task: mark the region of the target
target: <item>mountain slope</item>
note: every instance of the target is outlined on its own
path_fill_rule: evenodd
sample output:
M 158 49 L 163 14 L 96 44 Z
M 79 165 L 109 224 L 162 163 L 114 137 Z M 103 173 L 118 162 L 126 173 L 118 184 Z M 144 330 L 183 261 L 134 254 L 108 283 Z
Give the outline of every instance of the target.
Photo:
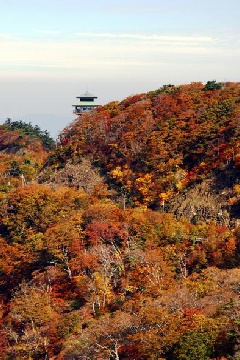
M 176 87 L 169 85 L 155 91 L 130 97 L 119 103 L 113 102 L 76 120 L 61 132 L 59 144 L 49 152 L 39 138 L 18 129 L 0 128 L 1 159 L 0 216 L 0 358 L 4 360 L 41 359 L 63 360 L 84 359 L 148 360 L 153 359 L 176 360 L 238 360 L 240 352 L 240 300 L 239 296 L 240 266 L 239 186 L 239 84 L 221 84 L 210 82 L 204 86 L 198 83 Z
M 120 197 L 124 195 L 128 204 L 143 205 L 156 209 L 173 210 L 177 213 L 187 214 L 191 217 L 190 213 L 177 205 L 178 201 L 182 202 L 182 196 L 188 197 L 187 190 L 206 180 L 212 182 L 208 192 L 216 199 L 208 206 L 209 217 L 217 218 L 215 214 L 226 211 L 233 217 L 238 213 L 238 196 L 237 186 L 239 182 L 240 166 L 240 83 L 219 84 L 211 82 L 205 86 L 198 82 L 177 87 L 170 85 L 149 93 L 132 96 L 119 103 L 115 102 L 106 105 L 91 113 L 77 119 L 61 132 L 59 145 L 49 162 L 50 165 L 63 167 L 67 162 L 78 163 L 83 157 L 88 157 L 93 165 L 97 166 L 105 176 L 109 187 L 117 191 Z M 216 203 L 218 204 L 216 211 L 209 211 Z M 196 202 L 193 207 L 199 207 Z

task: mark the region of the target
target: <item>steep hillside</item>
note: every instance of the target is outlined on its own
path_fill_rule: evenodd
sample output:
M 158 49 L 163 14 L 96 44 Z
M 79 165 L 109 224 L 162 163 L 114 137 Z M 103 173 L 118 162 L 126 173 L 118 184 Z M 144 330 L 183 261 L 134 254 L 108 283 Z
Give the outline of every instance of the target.
M 162 209 L 172 211 L 180 215 L 186 215 L 192 219 L 197 216 L 205 221 L 207 217 L 220 221 L 222 213 L 228 213 L 227 217 L 237 218 L 240 211 L 238 203 L 239 194 L 240 154 L 240 83 L 219 84 L 213 81 L 206 84 L 196 83 L 177 87 L 169 85 L 148 93 L 135 95 L 128 98 L 119 103 L 115 102 L 106 105 L 94 112 L 79 118 L 62 131 L 58 147 L 49 160 L 49 166 L 62 167 L 69 162 L 76 164 L 86 157 L 99 169 L 106 178 L 110 188 L 115 190 L 127 205 L 144 205 L 153 209 Z M 191 212 L 184 198 L 192 199 Z M 194 190 L 195 186 L 200 196 L 194 196 Z
M 219 84 L 213 81 L 204 85 L 197 83 L 177 87 L 169 85 L 148 93 L 132 96 L 119 103 L 113 102 L 77 119 L 60 133 L 59 142 L 52 149 L 47 144 L 49 139 L 40 130 L 22 123 L 9 122 L 0 128 L 0 246 L 0 358 L 4 360 L 88 360 L 238 360 L 240 355 L 240 234 L 239 217 L 240 189 L 239 178 L 240 164 L 239 137 L 240 83 Z

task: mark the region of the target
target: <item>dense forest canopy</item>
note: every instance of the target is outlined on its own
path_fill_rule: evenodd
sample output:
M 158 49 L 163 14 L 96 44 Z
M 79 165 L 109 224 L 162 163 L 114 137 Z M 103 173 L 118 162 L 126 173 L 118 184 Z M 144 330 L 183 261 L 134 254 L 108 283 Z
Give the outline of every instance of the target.
M 12 121 L 11 119 L 7 119 L 0 127 L 0 188 L 2 191 L 11 187 L 26 182 L 34 181 L 37 175 L 48 157 L 50 149 L 53 149 L 54 141 L 49 135 L 47 131 L 43 131 L 37 126 L 33 127 L 30 123 L 26 123 L 22 121 Z
M 54 142 L 54 141 L 50 136 L 49 132 L 45 130 L 46 131 L 42 131 L 38 125 L 33 126 L 31 123 L 27 123 L 22 121 L 22 120 L 17 121 L 13 121 L 9 118 L 4 122 L 3 126 L 5 129 L 10 130 L 12 131 L 17 130 L 21 133 L 27 135 L 31 138 L 33 138 L 41 140 L 42 144 L 45 148 L 49 150 L 53 148 L 55 143 Z
M 240 85 L 235 83 L 224 84 L 219 88 L 220 84 L 213 81 L 206 84 L 196 83 L 176 87 L 172 85 L 167 85 L 157 90 L 144 94 L 134 95 L 120 102 L 114 102 L 102 107 L 90 115 L 77 119 L 65 129 L 60 136 L 61 146 L 52 158 L 54 165 L 61 166 L 68 159 L 79 159 L 83 156 L 89 156 L 93 163 L 100 167 L 106 176 L 111 187 L 115 187 L 118 192 L 124 192 L 127 196 L 129 204 L 144 205 L 153 208 L 157 208 L 183 191 L 193 183 L 201 181 L 209 176 L 219 177 L 221 173 L 230 179 L 233 187 L 238 184 L 239 170 L 240 94 Z
M 240 359 L 240 304 L 239 293 L 240 271 L 240 178 L 240 83 L 219 83 L 210 80 L 206 85 L 199 83 L 177 86 L 170 84 L 144 94 L 132 95 L 120 102 L 112 102 L 78 118 L 62 131 L 55 146 L 47 133 L 36 126 L 8 120 L 0 128 L 0 240 L 1 244 L 0 265 L 0 294 L 1 298 L 0 327 L 0 358 L 5 360 L 40 359 L 71 360 L 75 359 L 90 360 L 209 360 Z

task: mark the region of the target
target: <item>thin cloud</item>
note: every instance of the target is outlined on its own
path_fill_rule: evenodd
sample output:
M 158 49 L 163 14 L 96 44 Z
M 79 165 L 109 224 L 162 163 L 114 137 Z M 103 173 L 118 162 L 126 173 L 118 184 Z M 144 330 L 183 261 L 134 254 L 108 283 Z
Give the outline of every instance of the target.
M 89 71 L 92 73 L 96 69 L 101 73 L 105 72 L 109 73 L 109 69 L 113 69 L 125 68 L 127 73 L 129 69 L 137 71 L 142 74 L 142 69 L 148 69 L 153 66 L 157 68 L 161 64 L 168 64 L 170 60 L 175 63 L 192 59 L 196 62 L 196 58 L 200 61 L 205 61 L 212 58 L 225 59 L 232 57 L 240 57 L 240 52 L 239 47 L 235 48 L 230 41 L 227 51 L 223 51 L 223 47 L 219 41 L 210 36 L 180 36 L 132 34 L 124 33 L 116 34 L 108 32 L 104 33 L 84 32 L 78 33 L 78 37 L 73 36 L 69 39 L 58 38 L 45 41 L 45 37 L 38 39 L 28 39 L 20 38 L 7 41 L 0 37 L 0 50 L 1 54 L 0 65 L 0 69 L 3 73 L 10 69 L 10 71 L 24 71 L 46 73 L 57 71 L 67 74 L 74 71 L 78 72 Z M 103 41 L 99 41 L 103 38 L 109 40 Z
M 34 32 L 48 35 L 59 35 L 63 33 L 61 31 L 53 30 L 43 29 L 41 30 L 37 30 Z
M 166 4 L 166 3 L 159 5 L 158 1 L 156 1 L 156 4 L 151 4 L 148 0 L 148 4 L 146 6 L 146 1 L 142 4 L 138 1 L 136 1 L 135 4 L 131 4 L 131 6 L 128 1 L 126 6 L 118 4 L 112 4 L 110 7 L 109 5 L 104 7 L 105 12 L 107 10 L 116 13 L 135 13 L 133 14 L 140 13 L 168 13 L 183 12 L 188 10 L 189 6 L 184 6 L 181 3 L 181 7 L 176 4 Z
M 121 33 L 102 33 L 84 32 L 80 32 L 75 34 L 78 36 L 83 37 L 109 38 L 113 38 L 139 40 L 151 40 L 167 42 L 183 42 L 187 43 L 194 42 L 204 43 L 205 42 L 210 43 L 215 41 L 216 40 L 212 37 L 208 36 L 194 36 L 196 35 L 188 36 L 174 36 L 150 34 L 150 35 L 139 34 Z

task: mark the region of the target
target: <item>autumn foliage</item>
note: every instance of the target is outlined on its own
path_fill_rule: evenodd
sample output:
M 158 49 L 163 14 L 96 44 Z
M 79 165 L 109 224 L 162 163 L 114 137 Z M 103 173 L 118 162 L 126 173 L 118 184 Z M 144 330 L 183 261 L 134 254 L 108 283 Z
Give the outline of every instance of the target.
M 61 132 L 57 146 L 50 150 L 45 147 L 41 139 L 34 138 L 15 129 L 0 128 L 0 242 L 1 246 L 0 263 L 0 358 L 6 360 L 38 359 L 67 360 L 79 359 L 104 360 L 179 360 L 238 359 L 240 352 L 239 284 L 240 280 L 239 177 L 239 137 L 240 85 L 235 83 L 219 85 L 212 82 L 205 85 L 198 83 L 179 86 L 167 85 L 150 93 L 131 96 L 119 103 L 113 102 L 77 119 Z M 98 182 L 84 189 L 69 180 L 68 186 L 52 181 L 61 172 L 66 178 L 71 177 L 67 170 L 84 163 L 86 158 L 99 175 Z M 87 166 L 80 171 L 90 172 Z

